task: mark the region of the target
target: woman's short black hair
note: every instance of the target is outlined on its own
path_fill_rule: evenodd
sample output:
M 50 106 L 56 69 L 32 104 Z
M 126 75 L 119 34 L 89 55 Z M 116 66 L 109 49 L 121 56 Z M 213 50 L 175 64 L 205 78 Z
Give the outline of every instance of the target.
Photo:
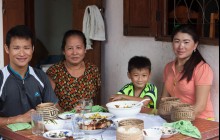
M 77 36 L 81 38 L 83 42 L 85 49 L 86 47 L 86 38 L 83 32 L 78 30 L 69 30 L 67 31 L 66 31 L 63 37 L 61 49 L 63 50 L 61 51 L 64 51 L 67 39 L 69 38 L 67 37 L 73 36 Z

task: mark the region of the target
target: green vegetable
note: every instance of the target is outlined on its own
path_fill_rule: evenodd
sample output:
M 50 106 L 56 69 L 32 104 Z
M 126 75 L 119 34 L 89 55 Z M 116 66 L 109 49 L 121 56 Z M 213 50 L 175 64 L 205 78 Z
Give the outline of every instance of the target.
M 45 121 L 45 124 L 54 123 L 52 124 L 57 124 L 57 122 L 53 119 Z

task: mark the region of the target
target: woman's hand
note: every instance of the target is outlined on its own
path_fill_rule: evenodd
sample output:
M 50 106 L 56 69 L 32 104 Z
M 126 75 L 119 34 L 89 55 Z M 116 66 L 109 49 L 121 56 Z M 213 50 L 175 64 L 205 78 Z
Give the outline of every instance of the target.
M 76 112 L 77 113 L 81 112 L 82 108 L 80 105 L 75 106 L 74 108 Z

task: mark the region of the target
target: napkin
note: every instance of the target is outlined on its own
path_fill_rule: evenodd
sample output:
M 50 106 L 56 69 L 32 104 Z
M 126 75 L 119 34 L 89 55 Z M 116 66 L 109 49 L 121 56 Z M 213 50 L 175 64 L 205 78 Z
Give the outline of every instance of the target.
M 10 124 L 6 126 L 11 129 L 11 130 L 15 132 L 16 131 L 27 129 L 28 129 L 32 128 L 30 124 L 28 123 L 13 123 L 15 124 Z
M 93 107 L 92 105 L 92 109 L 91 112 L 108 112 L 108 110 L 107 109 L 103 107 L 98 105 L 94 105 Z M 64 114 L 76 113 L 75 109 L 74 108 L 73 110 L 61 113 Z
M 177 121 L 172 123 L 164 123 L 163 126 L 167 126 L 172 127 L 178 130 L 181 134 L 186 135 L 191 137 L 201 139 L 201 137 L 202 139 L 201 134 L 197 127 L 193 126 L 191 122 L 189 121 L 183 120 L 179 120 L 181 121 Z
M 91 113 L 92 112 L 107 112 L 109 111 L 105 108 L 101 106 L 97 105 L 93 106 L 92 107 Z

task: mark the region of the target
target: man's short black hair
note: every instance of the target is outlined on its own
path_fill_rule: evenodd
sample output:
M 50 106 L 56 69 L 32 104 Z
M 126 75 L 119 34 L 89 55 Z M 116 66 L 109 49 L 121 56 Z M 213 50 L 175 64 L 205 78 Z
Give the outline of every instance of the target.
M 128 70 L 129 74 L 133 69 L 140 69 L 145 68 L 149 69 L 149 72 L 151 72 L 151 63 L 149 58 L 142 56 L 135 56 L 131 58 L 128 63 Z
M 31 39 L 32 47 L 34 44 L 34 36 L 32 32 L 27 26 L 23 25 L 18 25 L 14 27 L 13 27 L 7 32 L 6 39 L 6 44 L 9 48 L 11 42 L 11 38 L 16 37 L 20 38 Z

